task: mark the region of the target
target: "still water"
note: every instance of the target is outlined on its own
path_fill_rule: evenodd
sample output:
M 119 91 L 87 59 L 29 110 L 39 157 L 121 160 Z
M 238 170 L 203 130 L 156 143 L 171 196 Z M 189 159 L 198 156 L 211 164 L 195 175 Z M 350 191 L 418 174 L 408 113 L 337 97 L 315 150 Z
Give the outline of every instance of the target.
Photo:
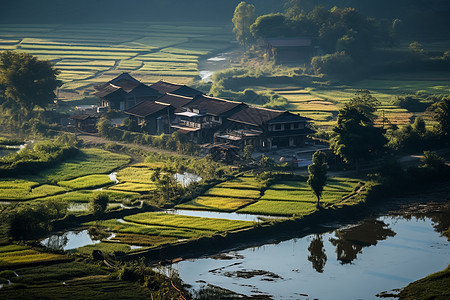
M 406 219 L 402 217 L 393 217 L 387 216 L 376 219 L 368 219 L 356 225 L 349 226 L 321 234 L 314 234 L 277 243 L 230 252 L 213 257 L 182 261 L 172 266 L 178 272 L 182 280 L 198 289 L 206 284 L 218 286 L 245 295 L 264 295 L 277 299 L 377 299 L 376 294 L 385 291 L 403 287 L 411 282 L 437 271 L 443 270 L 450 262 L 450 251 L 449 242 L 436 231 L 441 227 L 447 227 L 449 220 L 447 215 L 435 215 L 431 217 Z

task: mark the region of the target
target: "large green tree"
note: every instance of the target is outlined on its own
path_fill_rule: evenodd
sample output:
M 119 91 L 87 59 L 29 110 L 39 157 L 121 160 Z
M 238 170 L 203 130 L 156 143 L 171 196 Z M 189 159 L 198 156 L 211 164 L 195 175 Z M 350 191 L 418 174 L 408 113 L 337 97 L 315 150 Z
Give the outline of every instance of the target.
M 330 147 L 336 155 L 340 156 L 346 163 L 353 162 L 358 170 L 360 161 L 367 158 L 372 154 L 383 149 L 387 141 L 384 135 L 384 129 L 379 127 L 374 127 L 375 114 L 379 101 L 367 91 L 359 91 L 355 98 L 351 99 L 339 112 L 336 126 L 333 129 L 334 133 L 330 143 Z
M 316 151 L 313 155 L 312 164 L 308 166 L 309 177 L 307 181 L 317 199 L 317 206 L 319 206 L 322 193 L 324 188 L 326 184 L 327 176 L 327 169 L 326 154 L 321 151 Z
M 234 25 L 233 31 L 236 35 L 236 38 L 239 43 L 244 46 L 248 46 L 252 39 L 253 39 L 252 35 L 250 31 L 250 27 L 256 19 L 255 9 L 254 5 L 244 2 L 240 2 L 236 8 L 233 17 L 232 21 Z
M 35 105 L 44 108 L 55 99 L 55 89 L 60 85 L 60 81 L 55 78 L 58 72 L 49 61 L 41 60 L 27 53 L 20 53 L 9 51 L 0 52 L 0 88 L 3 95 L 6 99 L 11 99 L 27 112 L 32 111 Z
M 443 137 L 445 142 L 450 144 L 450 97 L 445 97 L 447 98 L 444 98 L 439 102 L 435 105 L 434 115 L 434 119 L 438 122 L 437 127 L 438 133 Z

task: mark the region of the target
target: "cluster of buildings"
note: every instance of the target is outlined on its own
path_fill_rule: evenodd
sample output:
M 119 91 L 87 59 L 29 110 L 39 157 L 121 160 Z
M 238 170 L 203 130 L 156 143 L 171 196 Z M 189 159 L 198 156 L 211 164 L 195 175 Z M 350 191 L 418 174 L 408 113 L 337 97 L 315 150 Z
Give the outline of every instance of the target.
M 131 76 L 126 72 L 108 82 L 97 86 L 95 94 L 100 100 L 99 111 L 110 110 L 118 110 L 130 118 L 134 118 L 141 130 L 151 134 L 171 133 L 176 132 L 185 136 L 193 142 L 201 145 L 205 148 L 228 148 L 241 149 L 247 145 L 253 145 L 255 149 L 268 150 L 280 147 L 298 147 L 304 145 L 305 136 L 313 132 L 308 127 L 309 119 L 287 111 L 268 109 L 209 96 L 189 86 L 160 81 L 150 85 L 145 85 Z M 81 115 L 72 116 L 78 129 L 85 131 L 93 131 L 98 115 Z

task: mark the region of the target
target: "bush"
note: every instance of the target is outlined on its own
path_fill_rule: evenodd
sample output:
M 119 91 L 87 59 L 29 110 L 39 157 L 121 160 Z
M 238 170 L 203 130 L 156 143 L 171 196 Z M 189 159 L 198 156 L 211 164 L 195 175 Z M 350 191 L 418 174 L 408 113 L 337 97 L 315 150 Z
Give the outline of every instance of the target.
M 311 67 L 316 75 L 323 74 L 340 79 L 344 79 L 355 76 L 355 67 L 353 59 L 344 52 L 335 52 L 335 53 L 322 56 L 316 56 L 312 58 L 311 63 Z
M 105 212 L 109 202 L 109 196 L 108 194 L 104 192 L 99 192 L 101 193 L 94 194 L 94 195 L 90 202 L 90 206 L 92 211 L 95 216 L 100 215 L 104 213 Z

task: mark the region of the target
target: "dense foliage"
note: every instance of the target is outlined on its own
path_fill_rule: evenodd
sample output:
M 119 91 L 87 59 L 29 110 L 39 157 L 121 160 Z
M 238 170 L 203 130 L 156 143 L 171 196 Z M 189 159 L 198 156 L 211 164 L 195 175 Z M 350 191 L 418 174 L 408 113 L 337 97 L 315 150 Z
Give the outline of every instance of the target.
M 307 182 L 311 188 L 317 199 L 317 206 L 319 206 L 320 199 L 327 180 L 327 169 L 326 154 L 320 151 L 316 151 L 313 156 L 312 163 L 308 168 L 309 176 Z
M 46 142 L 39 142 L 28 146 L 17 153 L 10 154 L 4 157 L 0 158 L 0 177 L 7 177 L 16 176 L 24 174 L 31 174 L 36 173 L 54 165 L 62 161 L 76 156 L 79 152 L 78 148 L 72 144 L 68 144 L 56 141 L 48 141 Z
M 337 123 L 333 129 L 334 133 L 330 143 L 330 147 L 336 155 L 340 156 L 346 163 L 351 162 L 355 163 L 358 169 L 360 159 L 366 159 L 383 149 L 387 141 L 383 134 L 385 129 L 374 126 L 375 112 L 379 101 L 371 95 L 368 91 L 359 91 L 356 96 L 339 111 Z
M 4 97 L 3 101 L 12 100 L 21 108 L 28 112 L 32 110 L 36 106 L 44 108 L 55 99 L 54 91 L 61 84 L 56 78 L 58 72 L 49 61 L 41 60 L 27 53 L 18 53 L 10 51 L 0 52 L 0 94 Z

